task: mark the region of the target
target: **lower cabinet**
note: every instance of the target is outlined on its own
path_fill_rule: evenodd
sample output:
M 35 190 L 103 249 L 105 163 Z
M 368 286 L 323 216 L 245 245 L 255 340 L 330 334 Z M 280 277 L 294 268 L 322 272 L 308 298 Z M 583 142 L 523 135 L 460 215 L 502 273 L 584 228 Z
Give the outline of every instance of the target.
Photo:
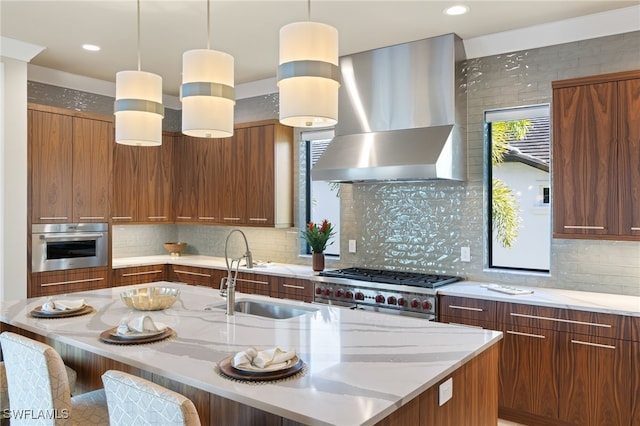
M 163 264 L 158 265 L 150 265 L 131 267 L 120 268 L 114 269 L 114 281 L 113 279 L 114 286 L 123 286 L 149 283 L 157 281 L 162 281 L 167 279 L 167 274 L 166 272 L 167 266 Z
M 249 273 L 239 272 L 236 277 L 236 291 L 251 294 L 256 294 L 268 296 L 272 296 L 273 277 L 264 275 Z
M 27 291 L 27 298 L 45 296 L 106 288 L 110 287 L 109 270 L 107 267 L 98 267 L 96 268 L 85 268 L 69 270 L 41 272 L 31 274 L 31 279 Z
M 221 270 L 201 267 L 197 267 L 177 265 L 172 265 L 169 280 L 179 282 L 191 285 L 195 285 L 218 288 L 220 284 L 220 280 L 225 273 L 225 272 Z
M 494 302 L 476 299 L 440 295 L 440 321 L 497 329 L 504 333 L 501 345 L 499 364 L 499 416 L 504 419 L 532 425 L 629 426 L 640 426 L 640 318 L 514 303 Z
M 314 288 L 313 283 L 308 280 L 284 277 L 276 277 L 277 279 L 276 293 L 274 296 L 279 298 L 297 300 L 307 302 L 313 302 L 314 294 L 313 295 Z

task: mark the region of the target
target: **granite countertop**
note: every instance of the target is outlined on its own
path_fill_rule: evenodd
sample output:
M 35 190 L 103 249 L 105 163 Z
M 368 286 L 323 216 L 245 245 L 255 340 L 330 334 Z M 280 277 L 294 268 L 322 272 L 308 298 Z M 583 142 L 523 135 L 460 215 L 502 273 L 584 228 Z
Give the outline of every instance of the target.
M 566 309 L 571 309 L 640 317 L 640 297 L 590 292 L 512 285 L 511 287 L 534 290 L 531 294 L 514 295 L 506 294 L 490 290 L 486 287 L 487 283 L 472 281 L 465 281 L 445 286 L 438 290 L 438 294 L 443 295 L 465 297 L 514 303 L 518 303 Z
M 28 312 L 45 302 L 45 298 L 0 302 L 0 321 L 43 335 L 81 349 L 152 372 L 214 394 L 303 423 L 334 425 L 368 425 L 376 423 L 416 396 L 437 383 L 463 364 L 500 340 L 502 336 L 500 332 L 436 323 L 417 318 L 351 310 L 327 305 L 288 301 L 238 293 L 236 299 L 264 300 L 270 303 L 318 309 L 312 313 L 284 320 L 276 320 L 239 313 L 228 317 L 222 309 L 204 310 L 208 304 L 225 304 L 215 289 L 163 282 L 158 284 L 180 288 L 180 300 L 164 311 L 145 312 L 155 320 L 167 324 L 178 336 L 151 344 L 128 346 L 106 344 L 97 340 L 100 333 L 118 325 L 123 318 L 135 318 L 146 313 L 127 308 L 118 298 L 123 289 L 150 285 L 123 287 L 74 293 L 68 297 L 83 297 L 97 312 L 88 315 L 54 320 L 32 318 Z M 217 363 L 249 347 L 264 349 L 275 347 L 294 349 L 306 365 L 302 377 L 271 383 L 255 384 L 230 380 L 221 376 L 216 370 Z

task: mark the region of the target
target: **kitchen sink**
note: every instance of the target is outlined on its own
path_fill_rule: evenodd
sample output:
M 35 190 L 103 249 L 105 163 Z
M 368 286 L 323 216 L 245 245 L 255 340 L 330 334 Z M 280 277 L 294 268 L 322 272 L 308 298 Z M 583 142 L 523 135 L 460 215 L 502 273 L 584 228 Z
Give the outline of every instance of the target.
M 253 300 L 239 300 L 235 302 L 235 313 L 242 313 L 274 319 L 286 319 L 315 312 L 319 309 L 286 305 Z M 207 305 L 204 310 L 219 309 L 226 310 L 226 304 L 221 304 L 219 305 Z

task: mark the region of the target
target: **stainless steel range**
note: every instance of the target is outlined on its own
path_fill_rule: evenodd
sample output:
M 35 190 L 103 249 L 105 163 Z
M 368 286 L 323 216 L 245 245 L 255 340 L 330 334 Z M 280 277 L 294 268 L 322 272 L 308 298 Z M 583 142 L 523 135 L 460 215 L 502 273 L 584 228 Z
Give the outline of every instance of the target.
M 315 277 L 314 302 L 332 304 L 358 309 L 373 310 L 380 312 L 415 316 L 432 320 L 437 318 L 438 311 L 436 293 L 436 288 L 462 280 L 461 277 L 366 268 L 347 268 L 343 269 L 322 271 Z

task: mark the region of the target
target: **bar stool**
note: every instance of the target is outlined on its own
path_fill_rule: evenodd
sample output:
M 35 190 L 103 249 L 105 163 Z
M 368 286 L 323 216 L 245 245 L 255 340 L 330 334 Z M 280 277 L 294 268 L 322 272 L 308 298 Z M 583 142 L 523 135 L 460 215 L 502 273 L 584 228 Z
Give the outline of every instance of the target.
M 113 370 L 107 370 L 102 376 L 108 405 L 110 425 L 115 426 L 169 425 L 176 426 L 201 426 L 200 420 L 193 402 L 184 396 L 147 380 L 124 372 Z
M 60 356 L 53 347 L 11 332 L 3 332 L 0 336 L 5 365 L 12 425 L 33 425 L 36 419 L 39 425 L 109 425 L 108 411 L 104 389 L 97 390 L 71 397 L 67 371 Z

